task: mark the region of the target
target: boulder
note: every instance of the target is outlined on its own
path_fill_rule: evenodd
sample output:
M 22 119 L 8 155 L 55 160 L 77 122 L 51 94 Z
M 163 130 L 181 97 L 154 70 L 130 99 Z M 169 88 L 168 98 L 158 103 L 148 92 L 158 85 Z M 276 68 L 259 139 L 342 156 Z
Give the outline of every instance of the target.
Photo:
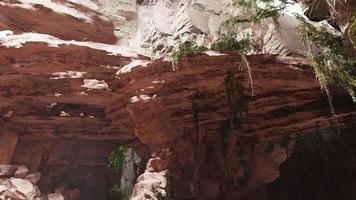
M 32 193 L 35 191 L 34 185 L 30 182 L 28 180 L 17 178 L 10 178 L 10 182 L 13 187 L 19 192 L 25 195 Z
M 5 177 L 9 177 L 14 175 L 16 171 L 19 167 L 20 166 L 12 165 L 6 165 L 0 164 L 0 178 Z
M 23 178 L 27 176 L 29 172 L 29 169 L 25 166 L 19 166 L 15 173 L 15 177 L 18 178 Z
M 40 177 L 40 173 L 36 172 L 28 175 L 29 171 L 26 166 L 18 165 L 0 165 L 0 170 L 1 174 L 0 179 L 0 194 L 3 196 L 0 196 L 0 200 L 6 200 L 10 199 L 21 200 L 33 200 L 41 195 L 39 188 L 35 185 L 38 181 Z
M 41 177 L 41 173 L 39 172 L 33 172 L 35 173 L 31 173 L 24 178 L 29 181 L 33 184 L 35 185 L 39 181 Z
M 52 193 L 47 195 L 48 199 L 49 200 L 64 200 L 64 198 L 62 194 L 56 193 Z

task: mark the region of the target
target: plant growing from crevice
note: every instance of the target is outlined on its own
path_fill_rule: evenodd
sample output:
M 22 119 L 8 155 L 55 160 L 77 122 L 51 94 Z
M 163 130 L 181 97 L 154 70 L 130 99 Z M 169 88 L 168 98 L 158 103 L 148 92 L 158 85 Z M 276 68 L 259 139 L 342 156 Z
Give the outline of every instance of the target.
M 296 16 L 299 20 L 299 24 L 297 28 L 298 37 L 305 43 L 308 51 L 307 56 L 311 62 L 318 82 L 319 82 L 321 89 L 326 92 L 331 113 L 335 120 L 337 127 L 340 127 L 334 109 L 331 95 L 329 89 L 330 85 L 337 85 L 345 89 L 350 95 L 354 102 L 356 102 L 356 97 L 355 93 L 356 85 L 356 75 L 355 73 L 356 59 L 354 58 L 349 59 L 342 47 L 341 37 L 332 33 L 322 26 L 321 27 L 317 27 L 308 22 L 301 16 Z M 322 52 L 316 52 L 312 50 L 316 48 L 321 48 Z
M 116 149 L 112 151 L 108 159 L 108 166 L 112 171 L 117 172 L 121 170 L 122 170 L 123 166 L 125 162 L 125 154 L 127 150 L 125 146 L 121 146 Z
M 123 189 L 116 185 L 115 185 L 113 186 L 112 186 L 108 192 L 108 200 L 129 200 L 129 192 L 125 189 Z
M 156 189 L 154 192 L 154 194 L 157 199 L 158 200 L 167 200 L 168 199 L 167 194 L 166 194 L 160 189 Z
M 356 86 L 356 75 L 355 73 L 356 59 L 354 58 L 349 59 L 347 55 L 343 51 L 341 37 L 330 32 L 324 27 L 316 27 L 309 23 L 302 17 L 298 15 L 299 23 L 297 29 L 298 35 L 301 40 L 305 43 L 308 49 L 308 56 L 312 63 L 313 67 L 315 71 L 316 77 L 320 84 L 323 90 L 325 90 L 328 94 L 328 87 L 335 84 L 340 86 L 347 90 L 355 103 L 356 101 L 356 96 L 355 92 Z M 323 49 L 321 53 L 316 53 L 312 51 L 312 48 L 321 48 Z
M 251 14 L 247 17 L 244 15 L 230 16 L 223 24 L 224 26 L 229 27 L 234 27 L 242 23 L 253 23 L 251 24 L 261 23 L 264 19 L 268 18 L 272 18 L 274 23 L 279 26 L 278 22 L 278 18 L 282 15 L 282 11 L 284 11 L 290 4 L 294 4 L 294 2 L 287 0 L 277 0 L 279 1 L 271 0 L 233 0 L 232 5 L 238 8 L 242 8 L 249 9 Z M 238 43 L 236 40 L 236 33 L 231 34 L 233 35 L 220 34 L 216 42 L 212 45 L 212 49 L 215 49 L 221 51 L 223 50 L 238 51 L 241 57 L 242 61 L 239 68 L 246 68 L 249 75 L 250 84 L 251 90 L 251 96 L 254 96 L 253 83 L 252 75 L 252 71 L 246 56 L 252 49 L 252 40 L 250 36 L 241 40 Z
M 252 49 L 252 42 L 250 37 L 248 36 L 245 37 L 240 40 L 237 40 L 238 36 L 237 33 L 233 33 L 229 32 L 231 33 L 219 33 L 218 38 L 212 43 L 211 48 L 212 50 L 221 51 L 237 51 L 243 54 L 245 54 L 249 53 Z
M 177 47 L 179 48 L 174 51 L 173 50 L 169 56 L 169 57 L 172 62 L 172 67 L 174 71 L 177 70 L 176 67 L 177 63 L 178 65 L 179 60 L 185 57 L 197 54 L 197 53 L 202 52 L 207 50 L 207 48 L 203 46 L 200 46 L 192 44 L 182 44 Z
M 264 19 L 268 18 L 272 18 L 273 22 L 278 26 L 278 19 L 281 15 L 282 11 L 286 9 L 289 4 L 293 4 L 294 3 L 288 0 L 281 0 L 277 1 L 273 0 L 233 0 L 233 5 L 238 8 L 246 8 L 250 10 L 250 15 L 246 17 L 246 15 L 242 15 L 232 16 L 227 19 L 224 23 L 225 26 L 232 26 L 243 23 L 261 23 Z
M 238 52 L 241 58 L 241 62 L 239 66 L 239 70 L 241 71 L 243 70 L 247 70 L 249 77 L 250 84 L 251 90 L 251 96 L 254 96 L 253 83 L 252 75 L 252 71 L 246 56 L 253 49 L 252 40 L 250 36 L 244 36 L 242 39 L 238 40 L 236 39 L 238 38 L 237 33 L 230 32 L 228 33 L 219 33 L 219 35 L 216 41 L 211 45 L 211 49 L 213 50 L 220 51 L 234 51 Z
M 353 44 L 354 48 L 356 48 L 356 12 L 355 15 L 352 20 L 353 20 L 352 24 L 350 26 L 348 33 L 349 36 L 352 44 Z

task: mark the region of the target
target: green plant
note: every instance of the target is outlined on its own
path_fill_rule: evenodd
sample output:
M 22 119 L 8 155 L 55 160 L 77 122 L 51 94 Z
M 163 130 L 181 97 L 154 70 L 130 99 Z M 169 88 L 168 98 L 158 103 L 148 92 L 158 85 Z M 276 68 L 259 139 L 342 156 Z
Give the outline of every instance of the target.
M 211 45 L 211 49 L 213 50 L 220 51 L 235 51 L 239 52 L 242 61 L 241 62 L 239 66 L 239 70 L 247 70 L 249 77 L 250 84 L 251 90 L 251 96 L 254 96 L 253 83 L 252 75 L 252 71 L 246 56 L 253 48 L 252 47 L 252 40 L 250 36 L 246 36 L 240 40 L 238 42 L 237 37 L 237 33 L 230 32 L 228 33 L 220 33 L 216 41 Z
M 218 36 L 217 40 L 212 43 L 211 48 L 212 50 L 221 51 L 237 51 L 243 54 L 246 54 L 252 50 L 252 41 L 250 37 L 248 36 L 245 37 L 238 41 L 236 38 L 238 37 L 237 34 L 238 33 L 233 33 L 229 32 L 231 33 L 220 33 Z
M 278 25 L 278 19 L 281 15 L 282 11 L 286 9 L 289 4 L 292 4 L 292 2 L 287 0 L 281 0 L 277 1 L 273 0 L 233 0 L 233 5 L 240 8 L 246 8 L 252 10 L 248 13 L 252 13 L 251 15 L 246 17 L 238 15 L 239 16 L 232 16 L 223 23 L 227 26 L 230 26 L 235 25 L 241 23 L 259 23 L 264 19 L 268 18 L 272 18 L 274 22 L 274 23 Z
M 331 99 L 328 88 L 331 85 L 338 85 L 342 87 L 348 91 L 354 102 L 356 102 L 356 96 L 355 92 L 356 86 L 356 79 L 355 68 L 356 60 L 355 58 L 349 59 L 347 55 L 343 51 L 341 39 L 340 35 L 335 35 L 330 32 L 324 27 L 316 27 L 309 23 L 302 17 L 298 16 L 299 22 L 300 20 L 297 30 L 300 39 L 305 42 L 308 49 L 308 53 L 307 55 L 311 62 L 315 72 L 316 78 L 320 84 L 321 87 L 327 94 L 331 103 Z M 312 47 L 323 48 L 323 51 L 320 53 L 316 53 L 312 51 Z
M 185 45 L 180 45 L 176 51 L 171 52 L 170 56 L 169 56 L 172 63 L 173 70 L 177 70 L 175 68 L 175 66 L 179 61 L 181 58 L 199 53 L 207 50 L 207 48 L 203 46 L 199 46 L 190 44 L 183 44 Z
M 348 34 L 352 43 L 355 49 L 356 47 L 356 12 L 355 15 L 353 19 L 353 21 L 348 32 Z
M 165 191 L 164 193 L 161 189 L 156 189 L 154 192 L 155 197 L 159 200 L 167 200 L 168 199 L 166 193 L 165 195 Z
M 125 189 L 123 189 L 119 187 L 116 185 L 115 185 L 111 187 L 108 193 L 108 200 L 129 200 L 129 192 Z
M 116 171 L 120 171 L 122 168 L 125 162 L 125 154 L 127 150 L 126 147 L 122 146 L 120 146 L 120 147 L 111 152 L 111 153 L 108 159 L 108 166 L 111 170 Z
M 324 27 L 323 26 L 317 27 L 308 22 L 301 16 L 297 16 L 299 23 L 297 29 L 298 36 L 305 44 L 308 50 L 307 56 L 311 62 L 316 76 L 316 78 L 320 85 L 322 90 L 324 90 L 328 98 L 329 107 L 338 128 L 339 124 L 334 109 L 332 99 L 329 89 L 330 85 L 338 85 L 344 88 L 351 96 L 354 102 L 356 102 L 356 96 L 355 92 L 356 86 L 356 78 L 355 69 L 356 59 L 354 58 L 348 59 L 348 57 L 343 50 L 343 48 L 340 35 L 333 34 Z M 320 53 L 313 51 L 313 48 L 322 48 L 322 52 Z

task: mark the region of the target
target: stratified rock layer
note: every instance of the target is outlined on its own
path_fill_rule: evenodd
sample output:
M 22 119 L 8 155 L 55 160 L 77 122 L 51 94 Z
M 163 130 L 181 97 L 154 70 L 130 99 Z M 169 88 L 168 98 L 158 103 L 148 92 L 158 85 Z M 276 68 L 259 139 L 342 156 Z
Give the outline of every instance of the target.
M 203 53 L 182 58 L 176 66 L 176 71 L 172 71 L 172 63 L 162 60 L 152 61 L 146 57 L 138 55 L 130 56 L 118 53 L 125 48 L 115 44 L 112 21 L 118 22 L 94 9 L 88 9 L 74 3 L 64 4 L 71 8 L 81 10 L 88 15 L 74 17 L 72 13 L 58 13 L 44 6 L 34 5 L 30 9 L 1 3 L 0 30 L 0 163 L 10 164 L 25 164 L 32 171 L 39 171 L 43 174 L 39 182 L 42 191 L 54 198 L 63 198 L 57 192 L 63 192 L 63 196 L 91 200 L 105 199 L 108 188 L 120 182 L 121 173 L 114 174 L 107 169 L 107 159 L 113 149 L 120 145 L 134 148 L 144 164 L 150 154 L 155 153 L 146 172 L 139 178 L 134 190 L 138 196 L 153 195 L 156 189 L 165 189 L 173 199 L 189 199 L 196 197 L 203 199 L 249 199 L 253 196 L 257 199 L 263 199 L 264 186 L 279 178 L 279 166 L 290 156 L 296 140 L 295 134 L 305 134 L 311 131 L 335 126 L 335 121 L 330 111 L 326 95 L 322 93 L 311 68 L 304 57 L 279 57 L 268 55 L 255 55 L 247 58 L 250 65 L 254 92 L 253 97 L 247 71 L 238 69 L 241 63 L 240 55 L 231 52 L 210 56 Z M 354 126 L 355 105 L 342 89 L 334 88 L 332 92 L 336 114 L 341 128 L 345 126 L 345 118 L 350 119 L 347 126 Z M 179 10 L 179 19 L 176 23 L 190 31 L 207 32 L 205 20 L 192 23 L 189 16 L 201 16 L 198 7 L 206 1 L 195 1 L 195 7 Z M 55 36 L 60 44 L 56 45 L 48 41 L 34 41 L 20 33 L 39 32 L 31 36 L 43 37 L 45 33 Z M 265 39 L 276 43 L 269 47 L 277 52 L 286 52 L 272 36 Z M 129 12 L 124 12 L 125 16 L 134 21 L 132 6 L 128 1 Z M 141 6 L 156 5 L 156 1 L 144 1 Z M 240 108 L 233 118 L 233 105 Z M 162 157 L 162 152 L 167 152 L 168 147 L 169 155 Z M 160 37 L 163 32 L 155 32 L 155 36 Z M 140 185 L 149 190 L 140 190 Z M 19 18 L 14 17 L 13 13 L 19 14 Z M 37 180 L 35 175 L 30 181 Z M 30 17 L 36 16 L 35 22 Z M 49 22 L 55 20 L 57 25 Z
M 172 71 L 171 62 L 156 61 L 145 67 L 137 67 L 126 73 L 116 75 L 116 69 L 109 66 L 122 66 L 130 62 L 129 58 L 120 56 L 108 55 L 104 52 L 84 47 L 63 45 L 58 48 L 49 47 L 44 44 L 30 43 L 19 49 L 1 47 L 1 77 L 1 137 L 7 138 L 11 134 L 14 142 L 1 146 L 1 151 L 10 154 L 5 162 L 29 165 L 32 170 L 40 170 L 43 175 L 39 185 L 48 193 L 64 184 L 68 190 L 80 187 L 82 199 L 99 199 L 104 197 L 106 188 L 112 183 L 121 179 L 109 174 L 106 169 L 106 159 L 112 149 L 121 144 L 138 148 L 140 156 L 146 157 L 144 146 L 148 146 L 151 152 L 156 152 L 158 147 L 170 147 L 172 155 L 167 162 L 168 175 L 172 194 L 177 198 L 190 198 L 193 194 L 192 166 L 194 166 L 194 144 L 191 138 L 194 132 L 192 101 L 199 90 L 200 96 L 195 102 L 199 105 L 200 149 L 200 176 L 202 197 L 207 198 L 220 199 L 221 195 L 229 193 L 233 196 L 240 196 L 262 184 L 275 180 L 278 176 L 278 166 L 285 160 L 289 150 L 284 147 L 269 156 L 263 152 L 265 142 L 288 134 L 308 132 L 318 126 L 322 128 L 336 125 L 329 110 L 326 96 L 321 91 L 307 62 L 303 58 L 281 57 L 261 55 L 247 57 L 251 66 L 255 96 L 251 97 L 247 72 L 237 71 L 241 61 L 239 55 L 233 54 L 218 56 L 199 55 L 185 58 L 179 61 L 177 71 Z M 240 128 L 233 131 L 239 138 L 232 150 L 242 145 L 261 143 L 260 147 L 245 155 L 253 155 L 257 159 L 250 160 L 253 175 L 247 191 L 241 190 L 231 193 L 232 188 L 223 188 L 224 180 L 219 179 L 223 156 L 219 145 L 224 132 L 228 131 L 228 126 L 231 114 L 224 82 L 229 71 L 235 74 L 235 84 L 242 83 L 245 89 L 243 91 L 248 103 L 241 113 Z M 335 109 L 341 125 L 343 116 L 353 116 L 354 105 L 348 96 L 335 90 Z M 108 84 L 108 89 L 88 89 L 81 86 L 87 78 L 103 81 Z M 74 71 L 86 72 L 79 78 L 51 79 L 53 72 Z M 235 168 L 236 177 L 245 177 L 238 174 L 241 169 Z M 213 193 L 204 193 L 213 189 Z M 99 189 L 91 190 L 99 185 Z

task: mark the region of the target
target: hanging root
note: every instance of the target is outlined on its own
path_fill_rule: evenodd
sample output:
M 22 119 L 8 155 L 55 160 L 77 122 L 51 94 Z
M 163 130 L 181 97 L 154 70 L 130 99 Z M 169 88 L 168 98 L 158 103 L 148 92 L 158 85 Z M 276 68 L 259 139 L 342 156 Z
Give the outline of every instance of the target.
M 332 114 L 334 120 L 339 134 L 341 135 L 341 132 L 339 122 L 333 106 L 332 99 L 332 97 L 328 88 L 326 87 L 328 86 L 322 85 L 322 87 L 326 93 L 328 100 L 328 102 L 331 114 Z
M 250 65 L 245 54 L 242 54 L 240 53 L 242 59 L 241 68 L 243 67 L 246 68 L 249 76 L 249 80 L 251 91 L 251 95 L 253 98 L 254 94 L 253 81 L 252 74 L 252 70 Z

